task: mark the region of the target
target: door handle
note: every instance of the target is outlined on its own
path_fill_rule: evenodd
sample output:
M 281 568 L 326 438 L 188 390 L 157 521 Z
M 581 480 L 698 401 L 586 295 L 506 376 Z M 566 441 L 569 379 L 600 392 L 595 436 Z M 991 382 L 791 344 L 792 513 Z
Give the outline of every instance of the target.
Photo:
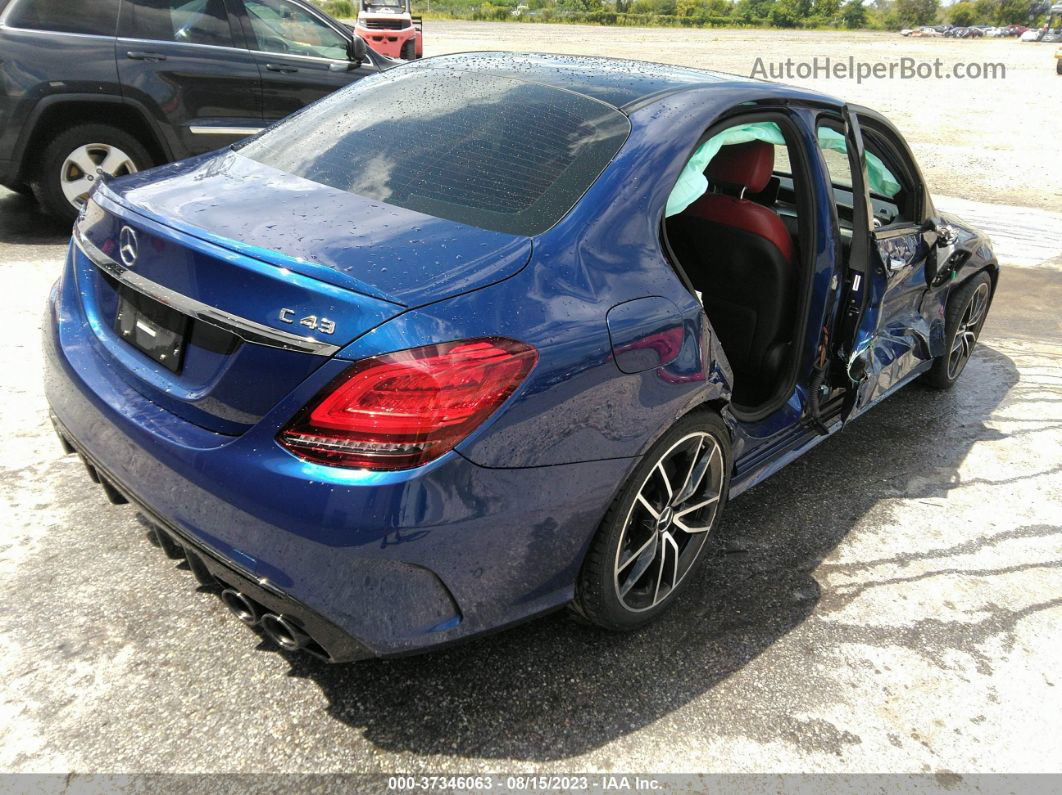
M 266 63 L 266 69 L 270 71 L 288 74 L 299 72 L 296 67 L 280 64 Z
M 152 62 L 157 62 L 164 61 L 168 58 L 165 54 L 143 51 L 127 51 L 127 58 L 134 60 L 140 60 Z

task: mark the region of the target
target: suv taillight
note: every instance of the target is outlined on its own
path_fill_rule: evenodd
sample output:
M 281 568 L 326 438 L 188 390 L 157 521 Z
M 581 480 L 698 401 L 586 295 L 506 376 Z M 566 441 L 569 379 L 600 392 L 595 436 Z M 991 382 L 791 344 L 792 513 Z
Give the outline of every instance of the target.
M 537 362 L 537 352 L 532 346 L 502 338 L 485 338 L 431 345 L 374 357 L 356 363 L 303 410 L 277 437 L 280 444 L 299 457 L 325 465 L 376 470 L 397 470 L 417 467 L 447 453 L 492 414 L 513 392 Z

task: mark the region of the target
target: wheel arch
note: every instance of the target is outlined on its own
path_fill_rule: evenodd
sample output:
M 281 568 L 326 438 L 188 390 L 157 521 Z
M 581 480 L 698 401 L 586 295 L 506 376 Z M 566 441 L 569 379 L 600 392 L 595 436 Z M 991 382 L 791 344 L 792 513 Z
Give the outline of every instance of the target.
M 48 144 L 59 134 L 80 124 L 99 123 L 117 127 L 138 138 L 158 164 L 172 160 L 172 148 L 156 128 L 149 116 L 132 103 L 116 97 L 85 95 L 62 95 L 40 101 L 33 116 L 23 130 L 15 160 L 18 164 L 17 181 L 30 182 L 35 176 L 34 169 Z
M 730 411 L 730 401 L 726 398 L 718 397 L 698 401 L 687 407 L 669 422 L 656 429 L 647 439 L 637 454 L 629 459 L 629 464 L 615 485 L 601 517 L 595 524 L 595 532 L 606 512 L 623 490 L 629 478 L 655 444 L 676 425 L 695 412 L 708 410 L 720 417 L 727 433 L 727 440 L 732 458 L 735 441 L 735 420 Z M 579 556 L 579 565 L 582 567 L 594 536 L 590 534 Z M 734 476 L 735 460 L 731 459 L 729 477 Z

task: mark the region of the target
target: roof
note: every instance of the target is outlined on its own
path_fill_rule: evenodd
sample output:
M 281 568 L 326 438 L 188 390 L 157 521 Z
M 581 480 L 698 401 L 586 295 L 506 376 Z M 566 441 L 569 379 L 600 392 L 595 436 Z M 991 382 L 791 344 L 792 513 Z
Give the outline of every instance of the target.
M 756 85 L 763 85 L 762 81 L 724 73 L 650 62 L 602 57 L 500 52 L 476 52 L 432 57 L 415 63 L 430 68 L 457 68 L 479 73 L 488 73 L 546 85 L 579 93 L 609 104 L 619 109 L 654 95 L 727 82 L 745 82 Z

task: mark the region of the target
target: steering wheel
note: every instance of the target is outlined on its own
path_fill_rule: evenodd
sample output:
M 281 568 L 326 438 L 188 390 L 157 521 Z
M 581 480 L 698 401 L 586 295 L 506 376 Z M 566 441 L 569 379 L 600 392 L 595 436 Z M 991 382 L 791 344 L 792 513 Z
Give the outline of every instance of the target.
M 278 52 L 287 53 L 292 52 L 288 42 L 284 39 L 278 36 L 267 36 L 264 41 L 265 49 L 272 52 Z

